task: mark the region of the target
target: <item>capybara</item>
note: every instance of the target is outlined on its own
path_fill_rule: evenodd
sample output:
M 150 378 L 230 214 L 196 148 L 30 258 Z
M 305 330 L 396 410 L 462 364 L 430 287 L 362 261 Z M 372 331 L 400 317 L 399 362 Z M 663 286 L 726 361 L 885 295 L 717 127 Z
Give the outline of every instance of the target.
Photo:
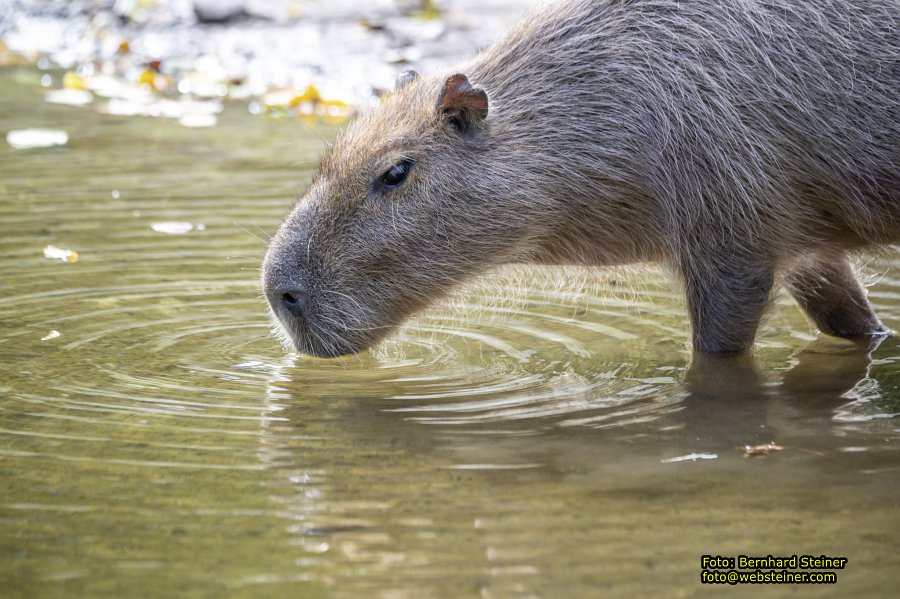
M 733 352 L 749 349 L 776 280 L 784 284 L 820 330 L 833 336 L 854 337 L 886 334 L 848 260 L 848 252 L 887 245 L 900 238 L 900 0 L 581 0 L 552 4 L 529 17 L 500 41 L 462 66 L 429 77 L 406 72 L 377 108 L 355 119 L 324 155 L 311 185 L 272 238 L 263 266 L 262 286 L 283 332 L 299 352 L 323 357 L 354 353 L 372 346 L 408 317 L 458 285 L 495 266 L 510 263 L 612 265 L 648 261 L 670 266 L 683 282 L 696 351 Z

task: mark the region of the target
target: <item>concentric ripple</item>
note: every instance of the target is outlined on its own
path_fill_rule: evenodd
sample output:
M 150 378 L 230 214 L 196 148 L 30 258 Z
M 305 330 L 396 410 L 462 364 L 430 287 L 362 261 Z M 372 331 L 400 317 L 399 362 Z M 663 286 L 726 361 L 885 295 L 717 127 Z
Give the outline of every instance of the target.
M 677 286 L 658 269 L 618 270 L 501 269 L 417 317 L 380 347 L 360 355 L 326 361 L 286 354 L 272 337 L 257 275 L 266 240 L 306 180 L 318 151 L 334 130 L 309 130 L 296 121 L 252 119 L 227 109 L 216 128 L 199 132 L 148 119 L 129 120 L 36 103 L 37 75 L 26 70 L 0 73 L 0 124 L 65 129 L 71 142 L 62 148 L 18 151 L 0 147 L 0 393 L 1 587 L 21 596 L 182 595 L 456 597 L 458 588 L 484 597 L 555 596 L 559 587 L 585 597 L 601 586 L 612 596 L 691 593 L 696 577 L 696 556 L 708 551 L 753 550 L 722 538 L 745 540 L 746 513 L 766 509 L 757 530 L 785 546 L 805 534 L 814 550 L 867 559 L 896 554 L 897 477 L 900 350 L 895 339 L 867 348 L 818 339 L 791 302 L 779 300 L 761 336 L 756 365 L 690 361 L 685 313 Z M 870 294 L 886 324 L 900 326 L 900 263 L 886 255 L 868 265 L 876 280 Z M 786 448 L 783 456 L 746 460 L 735 447 L 776 440 Z M 868 571 L 855 580 L 875 585 L 892 583 L 889 573 Z M 77 252 L 77 262 L 44 257 L 46 246 Z M 827 482 L 830 500 L 811 493 Z M 862 513 L 846 516 L 846 506 L 859 506 Z

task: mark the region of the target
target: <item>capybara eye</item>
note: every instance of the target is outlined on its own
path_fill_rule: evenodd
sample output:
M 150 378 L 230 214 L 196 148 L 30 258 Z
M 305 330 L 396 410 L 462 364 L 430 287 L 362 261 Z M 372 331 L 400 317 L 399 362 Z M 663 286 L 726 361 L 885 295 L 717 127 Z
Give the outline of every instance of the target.
M 381 179 L 384 186 L 388 189 L 393 189 L 400 185 L 405 179 L 412 167 L 412 161 L 408 160 L 404 160 L 394 165 L 383 174 Z

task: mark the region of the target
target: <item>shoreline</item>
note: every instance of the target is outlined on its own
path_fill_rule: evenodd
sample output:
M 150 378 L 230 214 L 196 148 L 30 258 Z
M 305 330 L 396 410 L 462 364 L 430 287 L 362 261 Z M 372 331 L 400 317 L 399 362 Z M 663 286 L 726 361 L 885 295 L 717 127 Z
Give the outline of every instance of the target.
M 409 68 L 427 72 L 466 58 L 492 43 L 533 4 L 506 0 L 427 2 L 380 0 L 361 9 L 349 1 L 202 2 L 198 0 L 158 0 L 154 2 L 48 2 L 17 0 L 0 20 L 0 65 L 34 64 L 40 71 L 47 102 L 93 107 L 114 115 L 174 118 L 186 126 L 213 126 L 224 102 L 242 102 L 251 114 L 275 113 L 336 124 L 377 103 L 380 95 L 391 89 L 398 73 Z M 230 3 L 243 11 L 219 23 L 201 22 L 200 6 L 208 3 L 221 12 Z

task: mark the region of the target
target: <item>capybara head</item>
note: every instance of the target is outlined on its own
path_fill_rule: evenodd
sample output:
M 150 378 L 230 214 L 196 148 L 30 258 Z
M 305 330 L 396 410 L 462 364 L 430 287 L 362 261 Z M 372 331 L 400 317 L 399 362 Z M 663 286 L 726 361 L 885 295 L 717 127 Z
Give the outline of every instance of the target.
M 509 211 L 495 212 L 489 202 L 496 193 L 484 163 L 491 146 L 488 95 L 460 74 L 430 80 L 408 72 L 399 78 L 397 87 L 376 109 L 352 122 L 322 159 L 311 185 L 272 238 L 263 266 L 263 288 L 282 332 L 299 352 L 325 358 L 358 352 L 375 344 L 413 313 L 444 294 L 455 284 L 505 260 L 520 234 Z

